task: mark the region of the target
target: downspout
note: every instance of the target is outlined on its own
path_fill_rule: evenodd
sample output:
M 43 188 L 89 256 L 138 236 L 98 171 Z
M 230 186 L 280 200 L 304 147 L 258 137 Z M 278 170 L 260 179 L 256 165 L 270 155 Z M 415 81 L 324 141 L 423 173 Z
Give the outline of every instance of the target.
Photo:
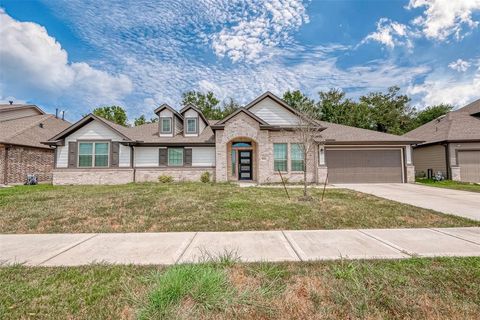
M 134 147 L 133 145 L 129 146 L 131 147 L 131 166 L 133 169 L 133 182 L 136 183 L 136 168 L 134 162 Z
M 444 143 L 445 151 L 446 161 L 446 165 L 447 179 L 452 179 L 451 175 L 450 160 L 450 154 L 449 145 L 447 142 L 445 145 Z

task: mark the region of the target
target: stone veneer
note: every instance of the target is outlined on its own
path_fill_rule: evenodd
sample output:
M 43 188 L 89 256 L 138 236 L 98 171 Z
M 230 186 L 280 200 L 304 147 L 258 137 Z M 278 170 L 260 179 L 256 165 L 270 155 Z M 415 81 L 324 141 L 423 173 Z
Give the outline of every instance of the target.
M 223 182 L 228 180 L 228 173 L 229 165 L 227 162 L 227 146 L 229 142 L 237 138 L 249 138 L 256 142 L 257 148 L 254 165 L 254 174 L 257 178 L 257 183 L 270 183 L 281 182 L 280 174 L 274 172 L 273 165 L 274 161 L 273 154 L 273 143 L 295 143 L 300 142 L 296 136 L 296 133 L 291 131 L 275 131 L 261 130 L 258 122 L 244 113 L 240 113 L 226 123 L 224 129 L 216 131 L 216 182 Z M 307 156 L 307 181 L 311 183 L 317 182 L 316 152 L 319 148 L 315 148 Z M 290 145 L 288 148 L 288 172 L 281 174 L 290 182 L 300 182 L 304 180 L 303 172 L 290 172 Z
M 451 168 L 450 166 L 451 174 L 451 179 L 454 181 L 462 181 L 461 176 L 461 170 L 459 166 L 452 166 Z
M 215 181 L 215 168 L 211 167 L 192 167 L 188 168 L 182 167 L 177 168 L 137 168 L 135 175 L 135 182 L 157 182 L 159 177 L 163 175 L 169 176 L 173 177 L 174 181 L 194 181 L 199 182 L 201 175 L 205 172 L 209 172 L 211 175 L 211 181 Z
M 415 183 L 415 167 L 412 165 L 407 165 L 406 168 L 406 177 L 407 183 Z
M 133 182 L 133 169 L 127 169 L 55 169 L 53 172 L 53 185 L 94 185 L 107 184 L 105 185 L 124 184 Z

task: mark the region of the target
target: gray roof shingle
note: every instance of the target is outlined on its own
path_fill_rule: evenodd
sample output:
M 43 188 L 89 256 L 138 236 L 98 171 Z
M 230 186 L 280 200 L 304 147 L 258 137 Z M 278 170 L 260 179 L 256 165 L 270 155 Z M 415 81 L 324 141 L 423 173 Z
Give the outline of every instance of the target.
M 49 148 L 49 147 L 41 143 L 54 135 L 70 126 L 69 122 L 56 118 L 54 115 L 45 114 L 41 115 L 32 116 L 9 120 L 0 122 L 0 143 L 8 144 L 21 145 L 42 148 Z
M 423 140 L 425 144 L 436 143 L 446 141 L 477 140 L 480 140 L 480 99 L 460 109 L 450 112 L 443 116 L 429 122 L 405 134 L 404 137 Z

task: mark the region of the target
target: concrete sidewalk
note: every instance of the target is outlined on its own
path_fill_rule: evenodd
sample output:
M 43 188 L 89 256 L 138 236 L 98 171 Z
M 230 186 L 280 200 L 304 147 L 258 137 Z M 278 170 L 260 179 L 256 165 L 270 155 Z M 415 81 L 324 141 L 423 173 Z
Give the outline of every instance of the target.
M 443 256 L 480 256 L 480 228 L 453 228 L 425 229 L 374 229 L 340 230 L 278 231 L 216 232 L 198 232 L 95 234 L 38 234 L 0 235 L 0 264 L 4 266 L 16 263 L 21 263 L 31 266 L 75 266 L 93 263 L 140 264 L 163 264 L 168 265 L 187 262 L 197 262 L 226 253 L 233 254 L 243 262 L 268 261 L 274 262 L 283 261 L 298 261 L 344 259 L 387 259 L 408 258 L 414 256 L 424 257 Z
M 336 187 L 344 188 L 369 194 L 395 201 L 437 211 L 442 213 L 451 214 L 475 220 L 480 221 L 480 193 L 442 188 L 433 187 L 417 184 L 397 184 L 392 183 L 388 184 L 335 184 Z

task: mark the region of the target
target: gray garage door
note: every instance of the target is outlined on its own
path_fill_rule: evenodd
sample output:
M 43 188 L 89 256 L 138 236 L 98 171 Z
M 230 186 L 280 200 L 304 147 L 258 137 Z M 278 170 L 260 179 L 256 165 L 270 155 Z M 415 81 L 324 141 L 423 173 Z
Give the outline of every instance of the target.
M 363 150 L 359 149 L 353 150 L 344 150 L 326 149 L 326 162 L 328 169 L 328 181 L 331 183 L 402 183 L 402 168 L 401 149 L 389 150 Z
M 480 182 L 480 151 L 458 151 L 458 163 L 460 167 L 460 173 L 462 181 L 471 182 Z

